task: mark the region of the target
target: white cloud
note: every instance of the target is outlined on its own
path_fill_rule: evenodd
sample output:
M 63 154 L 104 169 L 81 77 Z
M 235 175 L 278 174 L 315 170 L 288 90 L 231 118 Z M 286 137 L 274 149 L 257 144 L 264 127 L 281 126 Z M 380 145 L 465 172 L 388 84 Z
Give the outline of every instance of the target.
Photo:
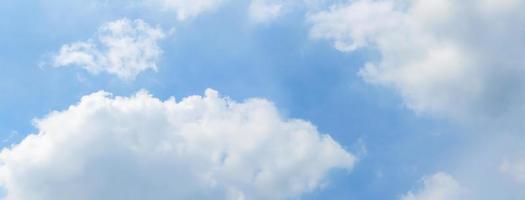
M 380 54 L 379 59 L 369 61 L 361 70 L 360 75 L 368 82 L 392 88 L 398 91 L 404 98 L 407 106 L 416 112 L 461 119 L 487 118 L 492 120 L 516 118 L 524 116 L 525 110 L 525 58 L 521 55 L 525 48 L 525 30 L 516 25 L 525 23 L 524 2 L 516 0 L 507 0 L 503 2 L 495 0 L 468 0 L 464 1 L 444 0 L 425 0 L 403 1 L 385 0 L 379 1 L 360 0 L 335 7 L 329 10 L 313 14 L 308 18 L 312 24 L 311 35 L 315 38 L 322 38 L 332 41 L 338 50 L 349 52 L 365 47 L 375 49 Z
M 510 156 L 523 157 L 523 142 L 519 142 L 523 135 L 525 111 L 525 58 L 522 54 L 525 50 L 525 30 L 517 24 L 525 24 L 525 2 L 518 0 L 466 0 L 462 1 L 448 0 L 357 0 L 309 15 L 308 20 L 312 25 L 310 34 L 313 38 L 329 40 L 339 50 L 350 53 L 365 48 L 377 52 L 360 70 L 359 75 L 367 82 L 393 89 L 402 96 L 406 105 L 415 112 L 447 119 L 461 126 L 460 130 L 474 133 L 465 136 L 464 145 L 460 146 L 456 155 L 450 155 L 451 168 L 459 172 L 461 182 L 468 185 L 474 199 L 523 199 L 523 192 L 513 189 L 514 183 L 502 181 L 500 171 L 520 181 L 524 175 L 525 165 L 516 161 L 504 163 L 499 172 L 497 166 L 502 157 Z M 425 194 L 435 190 L 422 190 L 422 192 L 406 194 L 405 199 L 424 199 Z
M 157 44 L 159 40 L 165 37 L 165 33 L 160 28 L 151 26 L 141 20 L 137 20 L 131 21 L 127 19 L 121 19 L 104 24 L 99 28 L 95 37 L 86 41 L 79 42 L 63 45 L 54 58 L 53 63 L 53 67 L 60 67 L 72 65 L 78 65 L 91 73 L 96 74 L 103 72 L 115 75 L 121 79 L 130 80 L 134 79 L 140 73 L 147 70 L 157 70 L 157 63 L 162 51 Z
M 264 0 L 254 0 L 250 2 L 249 11 L 249 15 L 251 20 L 256 23 L 267 23 L 272 21 L 276 19 L 282 15 L 284 11 L 284 6 L 283 2 L 271 2 Z
M 400 14 L 395 12 L 391 12 L 393 8 L 392 2 L 380 1 L 356 1 L 355 3 L 345 6 L 332 6 L 330 10 L 326 11 L 322 11 L 309 16 L 309 21 L 314 24 L 311 30 L 311 36 L 315 38 L 321 39 L 325 38 L 333 41 L 335 48 L 341 51 L 348 52 L 370 45 L 378 34 L 396 26 L 400 19 Z
M 191 96 L 176 102 L 174 98 L 162 101 L 143 91 L 131 97 L 113 97 L 105 92 L 99 92 L 83 97 L 79 103 L 63 111 L 56 111 L 35 122 L 38 133 L 27 136 L 21 143 L 3 150 L 0 155 L 0 181 L 7 192 L 7 200 L 116 199 L 284 199 L 297 197 L 326 183 L 326 174 L 336 168 L 351 170 L 356 160 L 355 156 L 347 152 L 328 135 L 320 134 L 312 124 L 303 120 L 286 118 L 280 115 L 272 103 L 263 99 L 250 99 L 239 103 L 220 96 L 216 91 L 207 90 L 205 96 Z
M 423 178 L 423 186 L 420 190 L 415 192 L 411 191 L 401 197 L 402 200 L 464 200 L 465 198 L 464 194 L 465 192 L 458 182 L 450 175 L 442 172 L 439 172 L 431 176 Z

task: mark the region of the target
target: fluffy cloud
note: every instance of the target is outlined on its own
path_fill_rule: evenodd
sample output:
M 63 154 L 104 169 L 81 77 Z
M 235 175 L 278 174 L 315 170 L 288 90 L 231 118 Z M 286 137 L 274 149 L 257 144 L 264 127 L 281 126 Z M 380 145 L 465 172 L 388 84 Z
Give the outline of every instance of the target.
M 355 157 L 346 151 L 328 135 L 320 134 L 312 124 L 298 119 L 287 119 L 280 115 L 272 103 L 262 99 L 250 99 L 239 103 L 219 96 L 217 91 L 207 90 L 205 96 L 190 96 L 177 102 L 174 98 L 162 101 L 143 91 L 131 97 L 114 97 L 103 91 L 84 96 L 78 104 L 71 106 L 66 110 L 53 112 L 41 119 L 34 121 L 39 133 L 29 135 L 20 143 L 2 151 L 0 155 L 0 181 L 7 192 L 6 200 L 117 199 L 284 199 L 297 197 L 304 193 L 318 188 L 326 182 L 326 174 L 333 169 L 351 169 L 356 161 Z
M 464 189 L 460 185 L 453 177 L 448 174 L 441 172 L 439 172 L 431 176 L 423 178 L 423 188 L 416 192 L 409 192 L 401 197 L 402 200 L 465 200 Z
M 160 28 L 151 26 L 141 20 L 137 20 L 131 21 L 127 19 L 121 19 L 104 24 L 99 29 L 94 38 L 84 41 L 64 45 L 56 55 L 53 60 L 53 66 L 58 67 L 73 65 L 78 65 L 91 73 L 96 74 L 103 72 L 115 75 L 121 79 L 130 80 L 134 79 L 137 75 L 146 70 L 156 70 L 158 60 L 162 52 L 157 43 L 166 36 Z
M 525 23 L 524 2 L 517 0 L 485 0 L 481 1 L 473 0 L 460 1 L 448 0 L 424 0 L 404 1 L 382 0 L 378 1 L 358 0 L 347 4 L 336 6 L 329 10 L 312 14 L 308 19 L 312 24 L 311 35 L 315 38 L 322 38 L 332 41 L 337 49 L 347 52 L 354 51 L 364 47 L 377 50 L 380 59 L 370 61 L 361 69 L 360 74 L 366 81 L 395 89 L 402 95 L 408 107 L 417 112 L 460 119 L 488 118 L 492 120 L 506 120 L 525 115 L 525 57 L 521 55 L 525 48 L 525 30 L 516 25 Z
M 314 24 L 311 30 L 311 36 L 320 39 L 324 38 L 333 40 L 335 48 L 344 52 L 350 52 L 370 45 L 378 34 L 396 26 L 399 21 L 400 14 L 395 12 L 391 12 L 393 6 L 392 2 L 380 1 L 368 2 L 370 1 L 359 1 L 347 6 L 333 6 L 329 11 L 322 11 L 314 14 L 309 17 L 309 21 Z
M 502 199 L 523 199 L 523 192 L 500 185 L 506 184 L 511 185 L 516 183 L 496 182 L 502 177 L 494 163 L 499 163 L 504 156 L 523 157 L 523 142 L 519 142 L 523 136 L 525 109 L 525 30 L 517 24 L 525 24 L 525 2 L 518 0 L 466 0 L 462 1 L 448 0 L 359 0 L 335 6 L 330 9 L 312 14 L 308 18 L 308 22 L 312 24 L 310 34 L 312 38 L 329 40 L 339 51 L 351 53 L 365 48 L 377 52 L 360 70 L 359 74 L 366 82 L 394 89 L 402 96 L 406 105 L 415 112 L 447 119 L 461 125 L 464 130 L 476 133 L 468 136 L 468 141 L 457 154 L 464 154 L 458 158 L 450 156 L 454 162 L 451 166 L 459 171 L 461 182 L 468 185 L 474 199 L 492 199 L 503 196 Z M 419 192 L 406 194 L 404 200 L 425 199 L 455 199 L 444 195 L 456 191 L 458 187 L 451 177 L 441 174 L 425 179 L 425 188 Z M 518 160 L 505 163 L 501 166 L 500 171 L 522 182 L 525 175 L 524 164 Z

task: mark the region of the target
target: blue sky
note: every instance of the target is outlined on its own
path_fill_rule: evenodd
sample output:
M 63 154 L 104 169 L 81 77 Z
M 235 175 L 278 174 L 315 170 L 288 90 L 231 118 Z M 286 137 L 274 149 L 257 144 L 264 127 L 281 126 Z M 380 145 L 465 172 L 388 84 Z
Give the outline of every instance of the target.
M 470 121 L 472 112 L 483 119 L 484 111 L 476 111 L 466 105 L 477 105 L 480 99 L 492 93 L 474 94 L 464 97 L 434 86 L 415 88 L 403 79 L 384 71 L 391 78 L 370 80 L 359 75 L 367 63 L 408 65 L 410 56 L 402 55 L 395 61 L 390 61 L 390 47 L 373 38 L 384 33 L 371 35 L 364 46 L 349 52 L 333 46 L 333 42 L 348 39 L 327 35 L 312 36 L 311 31 L 318 22 L 307 19 L 319 12 L 327 12 L 362 2 L 372 4 L 376 1 L 326 1 L 315 6 L 289 1 L 292 5 L 279 19 L 260 24 L 249 20 L 249 1 L 227 1 L 211 10 L 183 20 L 177 18 L 178 9 L 160 8 L 156 5 L 142 5 L 140 1 L 94 1 L 90 3 L 75 1 L 34 1 L 4 1 L 0 3 L 0 67 L 0 139 L 4 140 L 1 146 L 6 147 L 20 143 L 28 134 L 40 132 L 32 120 L 45 118 L 50 112 L 66 110 L 69 106 L 77 104 L 83 96 L 102 90 L 121 96 L 130 96 L 142 89 L 147 90 L 154 97 L 165 100 L 173 96 L 178 100 L 187 96 L 203 94 L 206 88 L 212 88 L 236 101 L 257 97 L 272 101 L 285 118 L 303 119 L 315 125 L 321 133 L 328 134 L 347 151 L 357 156 L 358 160 L 351 170 L 332 170 L 326 173 L 327 184 L 295 197 L 305 199 L 405 199 L 411 190 L 416 199 L 432 199 L 417 196 L 425 192 L 425 180 L 431 180 L 432 174 L 439 172 L 449 173 L 461 182 L 468 183 L 474 179 L 462 180 L 475 175 L 457 175 L 464 170 L 464 157 L 477 158 L 476 152 L 485 134 L 475 135 L 484 124 L 492 130 L 498 128 L 479 121 Z M 124 18 L 140 20 L 164 30 L 175 30 L 157 43 L 163 53 L 156 62 L 157 70 L 146 70 L 132 80 L 125 80 L 108 73 L 93 74 L 78 66 L 54 67 L 49 64 L 63 45 L 92 38 L 103 24 Z M 428 88 L 435 90 L 438 101 L 443 93 L 458 98 L 456 105 L 427 100 Z M 520 185 L 502 178 L 496 178 L 507 185 L 496 191 L 512 190 Z M 512 124 L 520 115 L 521 110 L 510 115 L 502 114 L 501 120 Z M 354 44 L 361 38 L 352 31 L 344 31 Z M 515 159 L 521 155 L 504 156 L 494 153 L 494 160 Z M 519 199 L 523 194 L 510 192 L 506 199 Z M 500 79 L 496 78 L 479 80 L 489 86 Z M 514 130 L 507 130 L 508 138 L 521 138 Z M 513 63 L 522 64 L 520 59 L 502 56 Z M 484 59 L 486 63 L 503 63 L 496 59 Z M 457 43 L 470 48 L 470 43 L 461 40 Z M 424 47 L 410 47 L 411 43 L 407 42 L 412 51 L 419 51 Z M 506 152 L 505 148 L 493 147 L 495 152 Z M 474 191 L 488 186 L 472 185 Z M 454 89 L 455 79 L 447 82 Z M 514 84 L 524 83 L 518 76 Z M 501 146 L 509 142 L 505 139 L 501 139 Z M 494 106 L 481 101 L 481 106 Z M 500 102 L 515 107 L 522 105 Z M 492 69 L 490 64 L 479 68 Z M 418 68 L 406 68 L 407 73 Z M 398 12 L 411 13 L 410 9 Z M 427 74 L 416 70 L 415 74 Z M 490 76 L 491 69 L 489 73 L 478 76 Z M 494 192 L 494 197 L 502 193 Z M 427 77 L 429 83 L 433 77 Z M 433 2 L 450 2 L 445 0 Z M 454 41 L 458 41 L 454 33 Z

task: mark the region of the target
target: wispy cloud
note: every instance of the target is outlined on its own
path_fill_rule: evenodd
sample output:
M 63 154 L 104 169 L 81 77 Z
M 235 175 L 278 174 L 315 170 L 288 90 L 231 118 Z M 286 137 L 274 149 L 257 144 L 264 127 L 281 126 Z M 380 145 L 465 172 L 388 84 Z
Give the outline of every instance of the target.
M 53 67 L 61 67 L 74 65 L 79 66 L 93 74 L 97 74 L 102 72 L 114 75 L 125 80 L 132 80 L 143 71 L 150 70 L 157 70 L 157 63 L 162 53 L 162 51 L 158 44 L 159 40 L 163 39 L 166 35 L 163 30 L 157 27 L 153 27 L 141 20 L 136 20 L 132 21 L 124 18 L 119 20 L 109 22 L 101 26 L 96 33 L 94 38 L 79 42 L 63 45 L 60 50 L 53 58 Z

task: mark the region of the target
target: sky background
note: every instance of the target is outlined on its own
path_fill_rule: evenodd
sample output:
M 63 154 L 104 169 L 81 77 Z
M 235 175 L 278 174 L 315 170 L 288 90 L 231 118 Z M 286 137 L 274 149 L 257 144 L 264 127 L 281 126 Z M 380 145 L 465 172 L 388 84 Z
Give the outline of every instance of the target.
M 309 33 L 312 26 L 304 17 L 314 12 L 307 6 L 297 6 L 278 19 L 269 23 L 255 23 L 247 16 L 249 1 L 228 1 L 212 11 L 184 20 L 177 19 L 177 12 L 149 6 L 143 6 L 137 1 L 95 1 L 89 2 L 52 0 L 48 1 L 29 0 L 15 1 L 0 1 L 0 138 L 2 148 L 21 142 L 29 134 L 38 132 L 32 120 L 45 117 L 50 112 L 64 110 L 80 101 L 82 96 L 102 90 L 121 96 L 130 96 L 143 88 L 159 99 L 165 100 L 172 96 L 178 99 L 193 95 L 202 95 L 207 88 L 211 88 L 236 101 L 257 97 L 271 100 L 284 117 L 303 119 L 315 125 L 321 133 L 328 134 L 345 149 L 359 158 L 351 171 L 336 170 L 328 174 L 327 184 L 318 189 L 302 194 L 300 199 L 399 199 L 408 192 L 422 187 L 422 177 L 442 171 L 453 173 L 460 171 L 455 163 L 472 149 L 464 147 L 474 142 L 467 126 L 458 126 L 454 118 L 416 112 L 408 106 L 400 93 L 390 88 L 368 83 L 359 74 L 361 67 L 371 60 L 381 60 L 381 54 L 372 48 L 361 48 L 350 53 L 340 51 L 332 46 L 330 41 L 311 38 Z M 62 45 L 92 38 L 100 25 L 122 18 L 141 19 L 150 25 L 173 31 L 158 43 L 163 52 L 157 62 L 157 71 L 148 70 L 141 73 L 133 80 L 123 80 L 108 73 L 92 74 L 79 67 L 51 67 L 49 62 Z M 344 1 L 327 1 L 314 9 L 327 10 L 332 5 L 349 3 Z M 517 194 L 507 199 L 517 199 Z

